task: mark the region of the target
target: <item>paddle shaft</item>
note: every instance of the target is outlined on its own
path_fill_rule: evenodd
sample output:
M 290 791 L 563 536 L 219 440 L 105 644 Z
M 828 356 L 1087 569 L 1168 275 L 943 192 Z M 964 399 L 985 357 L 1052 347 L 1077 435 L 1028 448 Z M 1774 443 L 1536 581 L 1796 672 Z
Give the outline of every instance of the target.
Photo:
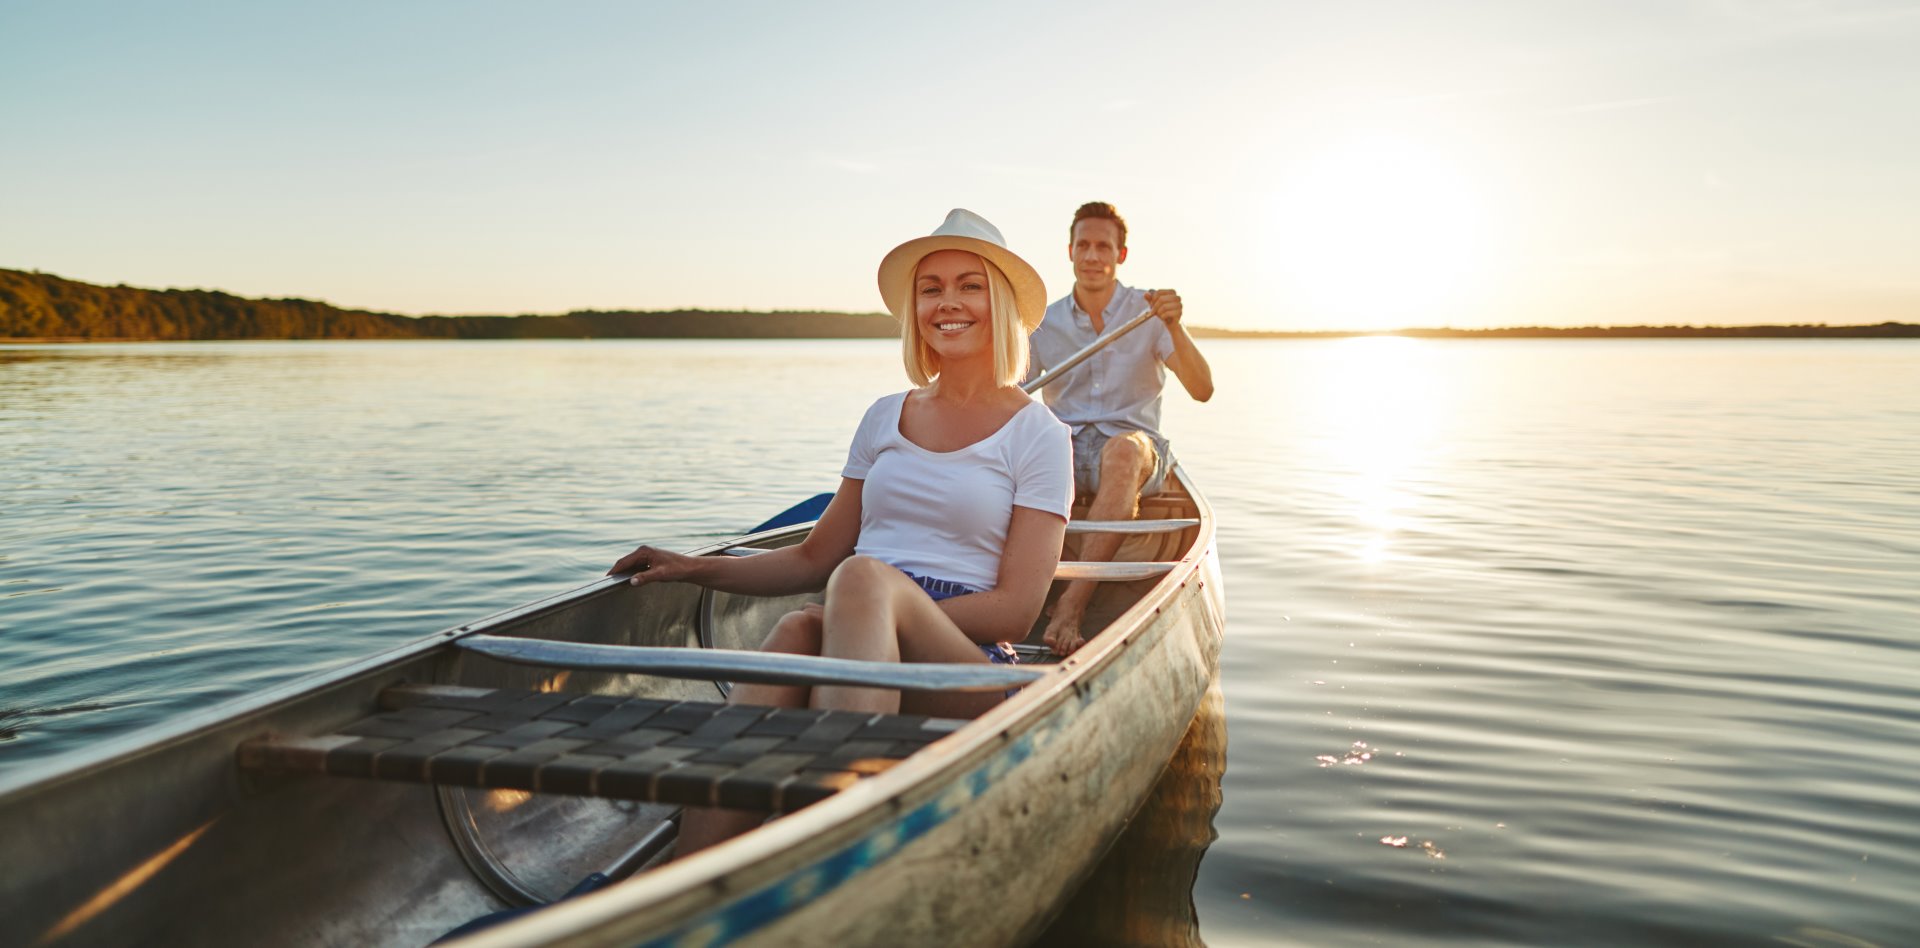
M 1104 347 L 1153 318 L 1152 310 L 1148 309 L 1130 320 L 1115 331 L 1104 334 L 1082 349 L 1029 382 L 1023 384 L 1022 389 L 1030 394 L 1040 390 L 1083 362 Z

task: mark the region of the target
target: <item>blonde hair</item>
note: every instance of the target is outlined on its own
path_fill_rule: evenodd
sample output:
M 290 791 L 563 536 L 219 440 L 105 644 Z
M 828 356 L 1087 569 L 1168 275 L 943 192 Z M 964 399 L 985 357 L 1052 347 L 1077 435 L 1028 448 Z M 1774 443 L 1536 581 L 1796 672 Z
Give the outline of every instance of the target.
M 981 256 L 988 281 L 995 380 L 1001 386 L 1017 385 L 1026 377 L 1030 361 L 1027 335 L 1010 281 L 997 265 Z M 909 379 L 917 386 L 926 386 L 940 374 L 939 358 L 925 341 L 920 332 L 915 295 L 910 292 L 896 302 L 893 315 L 901 322 L 902 331 L 903 362 Z

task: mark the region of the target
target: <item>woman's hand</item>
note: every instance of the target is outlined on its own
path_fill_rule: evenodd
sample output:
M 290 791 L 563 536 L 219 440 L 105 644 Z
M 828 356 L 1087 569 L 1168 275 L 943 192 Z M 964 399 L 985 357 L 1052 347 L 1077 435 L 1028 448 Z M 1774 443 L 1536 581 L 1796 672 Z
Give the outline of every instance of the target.
M 633 572 L 629 582 L 637 586 L 655 582 L 689 581 L 700 563 L 698 558 L 642 545 L 616 562 L 607 574 Z
M 690 556 L 644 545 L 616 561 L 607 574 L 632 573 L 629 582 L 636 586 L 659 582 L 687 582 L 724 592 L 756 596 L 782 596 L 821 590 L 838 563 L 852 555 L 859 532 L 861 481 L 842 477 L 841 488 L 802 543 L 748 555 Z

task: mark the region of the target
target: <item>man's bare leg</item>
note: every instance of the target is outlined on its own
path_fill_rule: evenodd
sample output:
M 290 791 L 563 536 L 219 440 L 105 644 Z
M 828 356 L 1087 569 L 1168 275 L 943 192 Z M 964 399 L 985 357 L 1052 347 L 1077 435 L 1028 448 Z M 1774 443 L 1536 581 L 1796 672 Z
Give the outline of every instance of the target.
M 1087 518 L 1094 520 L 1130 520 L 1138 517 L 1139 491 L 1153 471 L 1157 460 L 1154 447 L 1142 432 L 1130 432 L 1107 440 L 1101 451 L 1099 487 L 1088 509 Z M 1097 584 L 1091 581 L 1078 581 L 1069 584 L 1055 603 L 1044 636 L 1045 643 L 1057 654 L 1064 656 L 1072 653 L 1084 644 L 1081 625 Z M 1120 534 L 1086 534 L 1082 540 L 1080 559 L 1087 561 L 1110 561 L 1126 538 Z

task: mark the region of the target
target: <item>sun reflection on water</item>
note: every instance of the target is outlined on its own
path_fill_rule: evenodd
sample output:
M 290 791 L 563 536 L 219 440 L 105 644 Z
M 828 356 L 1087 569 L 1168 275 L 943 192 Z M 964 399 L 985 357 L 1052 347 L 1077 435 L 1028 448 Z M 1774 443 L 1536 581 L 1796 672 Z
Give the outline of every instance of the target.
M 1369 563 L 1381 563 L 1390 557 L 1392 538 L 1405 528 L 1418 497 L 1406 488 L 1407 478 L 1436 451 L 1438 423 L 1449 413 L 1452 391 L 1434 367 L 1433 342 L 1402 337 L 1358 337 L 1328 345 L 1321 379 L 1318 421 L 1326 439 L 1325 454 L 1359 527 L 1353 532 L 1355 557 Z

